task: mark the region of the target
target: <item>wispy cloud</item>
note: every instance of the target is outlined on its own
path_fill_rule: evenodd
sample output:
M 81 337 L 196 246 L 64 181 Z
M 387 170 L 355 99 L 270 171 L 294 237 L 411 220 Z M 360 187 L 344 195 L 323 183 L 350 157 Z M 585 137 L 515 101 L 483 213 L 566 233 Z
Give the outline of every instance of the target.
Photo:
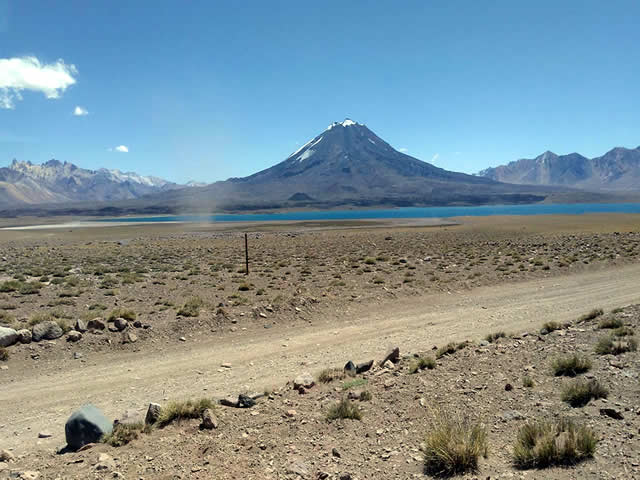
M 397 150 L 403 153 L 409 152 L 408 151 L 408 149 L 404 147 L 400 148 Z
M 108 150 L 113 151 L 114 151 L 122 153 L 128 153 L 129 151 L 128 147 L 124 145 L 120 145 L 118 146 Z
M 439 157 L 439 153 L 435 153 L 437 154 L 434 154 L 431 160 L 432 163 L 436 161 Z
M 77 68 L 71 64 L 67 64 L 61 59 L 54 63 L 48 64 L 43 64 L 35 56 L 17 58 L 0 58 L 0 108 L 9 109 L 14 109 L 16 102 L 22 100 L 22 92 L 26 90 L 44 93 L 46 98 L 51 99 L 59 98 L 68 87 L 76 83 Z
M 76 116 L 85 116 L 89 114 L 88 110 L 80 106 L 76 106 L 73 112 L 73 115 Z

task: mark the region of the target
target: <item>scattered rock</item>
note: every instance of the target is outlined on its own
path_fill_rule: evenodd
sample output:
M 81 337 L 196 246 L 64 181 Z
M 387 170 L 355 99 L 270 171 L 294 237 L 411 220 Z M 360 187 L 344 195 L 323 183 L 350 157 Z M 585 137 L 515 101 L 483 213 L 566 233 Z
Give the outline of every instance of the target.
M 232 368 L 232 364 L 230 363 L 222 363 L 221 366 L 223 368 L 231 369 Z
M 384 365 L 387 361 L 389 361 L 393 363 L 397 363 L 399 361 L 400 357 L 400 352 L 399 347 L 396 347 L 387 352 L 387 353 L 384 358 L 380 363 L 380 365 Z
M 294 389 L 299 390 L 302 388 L 304 389 L 308 389 L 312 388 L 315 384 L 314 378 L 311 374 L 307 373 L 303 373 L 294 379 L 294 384 L 293 382 Z
M 12 472 L 10 477 L 8 478 L 13 478 L 21 480 L 37 480 L 40 476 L 40 472 L 38 471 L 19 471 L 15 472 Z
M 17 333 L 14 329 L 6 327 L 0 327 L 0 347 L 7 347 L 12 345 L 16 343 L 19 338 Z
M 621 413 L 614 409 L 610 408 L 601 408 L 599 411 L 601 416 L 607 416 L 613 419 L 619 420 L 623 420 L 625 418 L 624 417 Z
M 289 409 L 291 410 L 287 410 L 286 415 L 287 417 L 292 418 L 296 416 L 297 415 L 297 411 L 293 409 Z
M 353 377 L 356 375 L 357 371 L 356 365 L 350 360 L 345 365 L 343 369 L 345 374 L 349 376 Z
M 504 412 L 501 416 L 501 417 L 504 422 L 516 420 L 523 420 L 526 418 L 523 414 L 516 410 L 509 410 Z
M 38 438 L 48 438 L 52 437 L 52 434 L 49 432 L 39 432 L 38 434 Z
M 142 414 L 137 411 L 129 409 L 124 412 L 119 418 L 114 420 L 114 427 L 116 424 L 133 425 L 139 424 L 143 422 Z
M 309 473 L 309 468 L 306 463 L 300 460 L 292 462 L 288 465 L 286 469 L 286 473 L 300 476 L 304 479 L 310 478 Z
M 100 453 L 98 456 L 98 461 L 94 466 L 95 470 L 101 471 L 102 470 L 111 471 L 115 469 L 116 465 L 114 459 L 109 455 L 105 453 Z
M 0 462 L 7 462 L 7 463 L 11 462 L 15 460 L 15 456 L 10 451 L 6 450 L 0 450 Z
M 88 326 L 86 321 L 82 319 L 77 319 L 75 323 L 74 329 L 79 332 L 83 333 L 87 331 L 88 330 Z
M 65 434 L 68 447 L 72 450 L 76 450 L 87 444 L 99 441 L 102 436 L 112 431 L 112 424 L 97 407 L 88 403 L 76 411 L 70 416 L 65 425 Z
M 75 342 L 79 341 L 82 337 L 82 334 L 79 332 L 74 330 L 70 330 L 67 334 L 66 340 L 70 342 Z
M 63 335 L 63 331 L 61 327 L 54 321 L 46 321 L 35 325 L 32 328 L 32 339 L 37 342 L 43 340 L 53 340 L 58 338 Z
M 128 330 L 123 333 L 122 338 L 122 342 L 123 344 L 134 343 L 136 342 L 138 338 L 136 334 L 129 330 Z
M 150 425 L 156 423 L 160 416 L 162 408 L 159 404 L 155 403 L 150 403 L 148 407 L 147 412 L 145 418 L 145 424 Z
M 87 328 L 90 330 L 103 330 L 107 327 L 106 326 L 102 318 L 98 317 L 91 320 L 87 323 Z
M 17 331 L 18 339 L 19 342 L 23 344 L 27 344 L 31 343 L 32 339 L 32 334 L 30 330 L 26 329 L 22 329 Z
M 511 391 L 513 390 L 513 386 L 509 383 L 507 383 L 504 388 L 506 392 L 507 391 Z
M 356 365 L 356 373 L 359 374 L 369 371 L 372 367 L 374 362 L 374 360 L 369 360 L 371 361 L 361 363 Z
M 202 418 L 201 429 L 214 429 L 218 427 L 218 422 L 217 418 L 214 413 L 211 409 L 205 409 L 202 414 Z
M 341 455 L 338 449 L 334 447 L 333 449 L 332 447 L 332 454 L 334 457 L 341 458 Z
M 240 394 L 238 398 L 238 402 L 237 403 L 239 408 L 249 408 L 254 407 L 256 403 L 254 399 L 247 395 L 241 394 Z
M 116 318 L 114 321 L 114 327 L 115 327 L 117 331 L 121 331 L 125 330 L 128 326 L 128 322 L 126 319 L 122 318 Z
M 390 360 L 386 360 L 382 365 L 384 368 L 393 370 L 394 368 L 395 370 L 395 365 Z

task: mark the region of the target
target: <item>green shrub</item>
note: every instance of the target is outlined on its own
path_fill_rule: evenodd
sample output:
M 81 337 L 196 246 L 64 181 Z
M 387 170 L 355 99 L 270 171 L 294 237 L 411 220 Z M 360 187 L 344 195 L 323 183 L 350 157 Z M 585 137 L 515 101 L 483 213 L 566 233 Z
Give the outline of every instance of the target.
M 162 408 L 160 415 L 155 425 L 159 427 L 163 427 L 175 421 L 184 419 L 199 418 L 205 409 L 214 409 L 215 405 L 213 401 L 207 398 L 203 398 L 198 400 L 174 401 Z
M 17 280 L 10 280 L 4 282 L 0 284 L 0 292 L 6 293 L 13 292 L 17 291 L 22 286 L 22 282 L 21 282 Z
M 109 321 L 113 321 L 117 318 L 122 318 L 130 321 L 134 321 L 136 319 L 137 315 L 133 310 L 121 308 L 118 308 L 113 310 L 110 314 L 108 318 Z
M 576 354 L 570 356 L 557 358 L 552 361 L 552 369 L 555 376 L 568 376 L 573 377 L 579 374 L 587 372 L 592 366 L 592 362 L 588 357 Z
M 584 426 L 576 426 L 571 420 L 561 419 L 554 422 L 540 422 L 533 424 L 527 424 L 520 428 L 514 447 L 513 460 L 515 466 L 522 469 L 535 468 L 543 468 L 558 465 L 571 465 L 593 456 L 597 442 L 595 434 L 588 428 Z
M 432 357 L 418 357 L 417 359 L 413 360 L 409 368 L 409 372 L 413 374 L 421 370 L 428 369 L 430 370 L 436 367 L 436 360 Z
M 436 476 L 449 476 L 477 470 L 479 456 L 487 457 L 488 451 L 486 431 L 482 425 L 461 417 L 440 411 L 435 413 L 431 427 L 426 436 L 423 449 L 424 457 L 424 468 L 426 473 Z
M 524 387 L 527 388 L 533 388 L 534 386 L 534 382 L 532 378 L 529 376 L 527 375 L 523 377 L 522 382 Z
M 620 339 L 613 336 L 608 336 L 600 338 L 595 348 L 595 352 L 600 355 L 604 355 L 608 354 L 617 355 L 627 352 L 637 350 L 637 341 L 633 338 Z
M 358 407 L 347 399 L 345 398 L 330 408 L 327 414 L 327 420 L 345 419 L 362 420 L 362 413 Z
M 195 317 L 199 316 L 200 311 L 204 305 L 204 301 L 199 297 L 195 296 L 188 299 L 182 307 L 177 311 L 177 315 L 188 317 Z
M 114 447 L 123 446 L 138 438 L 139 434 L 144 430 L 144 423 L 126 424 L 118 423 L 113 428 L 112 432 L 103 436 L 100 441 Z
M 585 406 L 592 399 L 606 398 L 608 395 L 608 389 L 595 380 L 585 381 L 581 380 L 577 380 L 563 389 L 561 399 L 572 407 L 576 408 Z
M 598 325 L 598 328 L 603 329 L 615 329 L 623 326 L 624 324 L 622 320 L 618 318 L 614 317 L 612 317 L 601 320 Z
M 42 282 L 36 281 L 31 282 L 26 282 L 22 283 L 18 290 L 19 293 L 25 295 L 37 294 L 43 286 Z

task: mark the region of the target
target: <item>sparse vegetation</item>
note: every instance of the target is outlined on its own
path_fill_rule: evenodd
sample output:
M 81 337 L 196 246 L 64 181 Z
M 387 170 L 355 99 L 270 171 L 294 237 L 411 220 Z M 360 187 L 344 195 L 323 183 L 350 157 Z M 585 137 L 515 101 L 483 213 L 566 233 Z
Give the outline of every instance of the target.
M 110 314 L 108 318 L 109 321 L 113 321 L 117 318 L 122 318 L 129 321 L 133 321 L 136 319 L 137 315 L 133 310 L 121 308 L 118 308 L 113 310 Z
M 633 336 L 635 331 L 631 328 L 626 326 L 622 326 L 620 327 L 615 329 L 611 332 L 613 336 L 618 337 Z
M 482 425 L 448 412 L 436 411 L 431 426 L 426 436 L 423 448 L 425 472 L 432 475 L 441 476 L 449 476 L 477 470 L 479 457 L 487 457 L 488 453 L 487 436 L 486 431 Z
M 569 356 L 556 358 L 551 362 L 552 370 L 555 376 L 568 376 L 573 377 L 579 374 L 584 373 L 590 370 L 592 366 L 591 360 L 585 356 L 577 354 L 574 354 Z
M 343 383 L 342 388 L 343 391 L 350 390 L 348 389 L 359 387 L 367 384 L 369 380 L 365 379 L 359 378 L 358 379 L 354 379 L 350 381 L 346 382 Z
M 460 343 L 451 342 L 437 350 L 435 356 L 437 360 L 447 355 L 451 355 L 460 350 L 465 349 L 469 344 L 468 340 Z
M 327 413 L 327 419 L 330 420 L 343 419 L 362 420 L 362 413 L 358 406 L 354 404 L 344 397 L 341 401 L 331 407 Z
M 550 321 L 544 323 L 541 330 L 541 333 L 550 333 L 554 331 L 562 329 L 562 325 L 559 323 L 555 321 Z
M 593 456 L 597 442 L 595 434 L 588 428 L 584 426 L 577 426 L 569 420 L 561 419 L 554 422 L 542 422 L 525 425 L 519 430 L 513 453 L 513 461 L 515 466 L 522 469 L 541 468 L 558 465 L 571 465 Z
M 637 350 L 637 341 L 633 338 L 627 338 L 621 339 L 613 335 L 600 338 L 595 348 L 595 352 L 600 355 L 607 355 L 605 354 L 617 355 L 628 352 Z
M 162 408 L 160 416 L 155 426 L 163 427 L 175 421 L 200 417 L 205 409 L 214 409 L 216 404 L 210 399 L 206 398 L 202 398 L 198 400 L 176 401 L 171 402 Z
M 615 329 L 623 326 L 624 324 L 622 320 L 618 318 L 614 317 L 610 317 L 604 319 L 599 322 L 598 327 L 600 329 Z
M 530 376 L 526 375 L 525 375 L 522 380 L 523 387 L 528 388 L 533 388 L 534 386 L 534 382 L 532 378 Z
M 193 296 L 187 300 L 183 306 L 177 311 L 177 315 L 181 316 L 190 317 L 195 317 L 199 316 L 201 310 L 204 306 L 204 302 L 201 298 L 197 296 Z
M 432 369 L 436 367 L 436 360 L 432 357 L 419 357 L 412 361 L 409 368 L 409 372 L 413 374 L 421 370 L 428 369 Z
M 100 441 L 114 447 L 120 447 L 125 445 L 138 438 L 139 434 L 143 431 L 144 427 L 143 423 L 126 424 L 118 423 L 113 428 L 112 432 L 102 437 Z
M 501 338 L 502 338 L 506 337 L 506 333 L 502 331 L 498 331 L 500 332 L 494 332 L 487 335 L 486 334 L 485 340 L 490 343 L 492 343 Z
M 329 368 L 323 370 L 318 374 L 317 379 L 319 383 L 329 383 L 335 380 L 339 380 L 344 379 L 345 375 L 343 370 L 339 368 Z
M 360 401 L 369 401 L 372 399 L 373 395 L 369 391 L 365 390 L 361 392 L 359 398 Z
M 8 361 L 8 360 L 10 356 L 8 349 L 5 347 L 0 347 L 0 361 Z
M 591 380 L 587 381 L 581 380 L 577 380 L 564 388 L 561 396 L 562 400 L 574 408 L 583 407 L 592 399 L 606 398 L 608 395 L 608 389 L 602 385 L 596 380 Z
M 604 312 L 601 308 L 597 308 L 592 310 L 586 314 L 581 316 L 577 321 L 582 322 L 592 320 L 601 316 L 605 313 Z

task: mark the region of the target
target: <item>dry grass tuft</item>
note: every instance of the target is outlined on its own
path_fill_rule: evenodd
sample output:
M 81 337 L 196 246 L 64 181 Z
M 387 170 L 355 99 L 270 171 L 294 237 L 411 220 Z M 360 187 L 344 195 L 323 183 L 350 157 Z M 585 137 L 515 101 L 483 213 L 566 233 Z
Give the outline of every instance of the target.
M 598 328 L 603 329 L 614 329 L 618 328 L 623 327 L 624 324 L 622 320 L 618 318 L 614 317 L 609 317 L 611 318 L 606 318 L 600 321 L 598 325 Z
M 336 380 L 342 380 L 345 376 L 343 369 L 337 368 L 329 368 L 324 370 L 323 370 L 318 374 L 317 379 L 319 383 L 329 383 Z
M 409 373 L 413 374 L 425 369 L 429 369 L 430 370 L 436 368 L 436 360 L 432 357 L 418 357 L 417 359 L 413 360 L 409 368 Z
M 4 347 L 0 347 L 0 361 L 8 361 L 8 360 L 10 356 L 8 349 Z
M 606 398 L 608 395 L 608 389 L 602 385 L 596 380 L 587 381 L 579 380 L 564 388 L 561 399 L 574 408 L 583 407 L 592 399 Z
M 435 411 L 431 428 L 427 434 L 423 448 L 425 473 L 438 476 L 449 476 L 477 470 L 479 457 L 487 457 L 488 451 L 486 431 L 482 425 L 446 412 Z
M 138 438 L 139 434 L 144 430 L 144 423 L 126 424 L 118 423 L 113 428 L 112 433 L 105 435 L 101 438 L 101 442 L 108 444 L 114 447 L 118 447 L 123 446 Z
M 576 354 L 566 357 L 559 357 L 552 361 L 552 369 L 555 376 L 568 376 L 573 377 L 579 374 L 584 373 L 590 370 L 592 366 L 592 362 L 588 357 Z
M 327 420 L 345 419 L 362 420 L 362 413 L 358 406 L 349 401 L 349 400 L 345 398 L 330 408 L 327 414 Z
M 204 306 L 204 301 L 199 297 L 195 296 L 188 299 L 182 307 L 177 311 L 177 315 L 187 317 L 199 317 L 200 311 Z
M 204 410 L 209 408 L 214 410 L 215 404 L 211 399 L 203 398 L 198 400 L 176 401 L 171 402 L 166 406 L 162 408 L 160 416 L 156 422 L 156 426 L 163 427 L 175 421 L 185 419 L 199 418 Z
M 603 309 L 599 308 L 591 310 L 588 314 L 582 315 L 577 321 L 582 322 L 592 320 L 599 317 L 603 315 L 604 313 Z
M 122 318 L 129 321 L 134 321 L 137 315 L 133 310 L 121 308 L 118 308 L 113 310 L 110 314 L 108 318 L 109 321 L 113 321 L 117 318 Z
M 513 460 L 516 467 L 524 469 L 533 468 L 543 468 L 556 465 L 571 465 L 593 456 L 597 442 L 595 434 L 588 428 L 584 426 L 577 426 L 569 420 L 561 419 L 554 422 L 541 422 L 533 424 L 526 424 L 519 430 L 517 439 L 514 447 Z
M 600 338 L 595 348 L 595 352 L 600 355 L 607 355 L 605 354 L 618 355 L 627 352 L 637 350 L 637 341 L 633 338 L 618 339 L 614 335 Z

